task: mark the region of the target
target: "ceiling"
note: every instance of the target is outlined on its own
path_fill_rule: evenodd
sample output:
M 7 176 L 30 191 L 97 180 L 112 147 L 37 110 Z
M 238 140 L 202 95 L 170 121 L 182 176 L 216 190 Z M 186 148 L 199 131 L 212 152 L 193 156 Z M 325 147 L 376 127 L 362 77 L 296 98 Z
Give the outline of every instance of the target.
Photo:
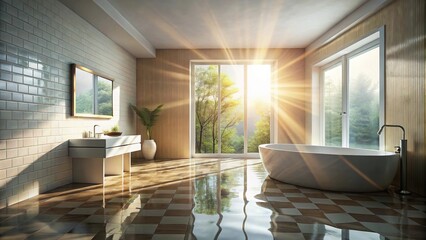
M 228 48 L 306 48 L 318 41 L 324 41 L 334 36 L 378 8 L 388 0 L 353 0 L 347 1 L 335 0 L 191 0 L 59 0 L 136 57 L 155 57 L 155 49 L 195 49 Z M 328 32 L 329 36 L 325 40 L 321 40 Z M 338 29 L 332 33 L 333 27 Z

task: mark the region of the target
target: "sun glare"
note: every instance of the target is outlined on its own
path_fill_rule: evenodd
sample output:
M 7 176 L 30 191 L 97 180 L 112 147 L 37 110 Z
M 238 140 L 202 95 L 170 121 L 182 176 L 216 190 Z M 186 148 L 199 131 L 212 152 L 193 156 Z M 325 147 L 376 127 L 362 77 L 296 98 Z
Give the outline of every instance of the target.
M 247 86 L 248 96 L 249 101 L 254 101 L 258 102 L 259 101 L 269 103 L 271 98 L 271 65 L 248 65 L 247 73 L 248 78 L 248 82 Z

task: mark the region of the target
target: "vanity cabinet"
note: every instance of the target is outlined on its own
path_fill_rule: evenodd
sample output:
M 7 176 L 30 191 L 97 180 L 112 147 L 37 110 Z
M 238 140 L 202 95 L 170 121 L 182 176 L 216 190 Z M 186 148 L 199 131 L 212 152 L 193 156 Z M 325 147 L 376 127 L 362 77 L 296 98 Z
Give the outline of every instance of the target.
M 120 175 L 124 172 L 131 172 L 131 152 L 138 151 L 141 149 L 141 135 L 129 135 L 127 136 L 96 138 L 69 139 L 68 146 L 69 156 L 72 157 L 73 171 L 73 182 L 82 183 L 104 183 L 104 179 L 105 175 Z

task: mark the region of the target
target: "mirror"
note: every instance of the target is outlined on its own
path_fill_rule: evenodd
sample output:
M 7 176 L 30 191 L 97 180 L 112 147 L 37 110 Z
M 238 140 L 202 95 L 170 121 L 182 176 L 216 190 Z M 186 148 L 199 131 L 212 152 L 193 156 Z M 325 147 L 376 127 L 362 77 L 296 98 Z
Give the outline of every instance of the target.
M 71 64 L 72 92 L 72 107 L 71 112 L 72 116 L 80 117 L 103 118 L 113 118 L 113 97 L 112 93 L 113 89 L 113 80 L 109 78 L 100 75 L 91 70 L 76 64 Z

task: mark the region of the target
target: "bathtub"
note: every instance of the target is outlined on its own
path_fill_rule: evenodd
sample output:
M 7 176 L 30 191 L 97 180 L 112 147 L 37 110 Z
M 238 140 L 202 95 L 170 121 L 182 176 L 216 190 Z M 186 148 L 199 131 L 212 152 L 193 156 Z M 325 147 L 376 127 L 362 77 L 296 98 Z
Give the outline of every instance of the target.
M 352 192 L 371 192 L 384 190 L 389 186 L 395 176 L 399 163 L 399 155 L 395 153 L 373 150 L 307 145 L 288 144 L 264 144 L 259 146 L 259 152 L 265 168 L 271 178 L 287 183 L 315 189 L 335 191 Z

